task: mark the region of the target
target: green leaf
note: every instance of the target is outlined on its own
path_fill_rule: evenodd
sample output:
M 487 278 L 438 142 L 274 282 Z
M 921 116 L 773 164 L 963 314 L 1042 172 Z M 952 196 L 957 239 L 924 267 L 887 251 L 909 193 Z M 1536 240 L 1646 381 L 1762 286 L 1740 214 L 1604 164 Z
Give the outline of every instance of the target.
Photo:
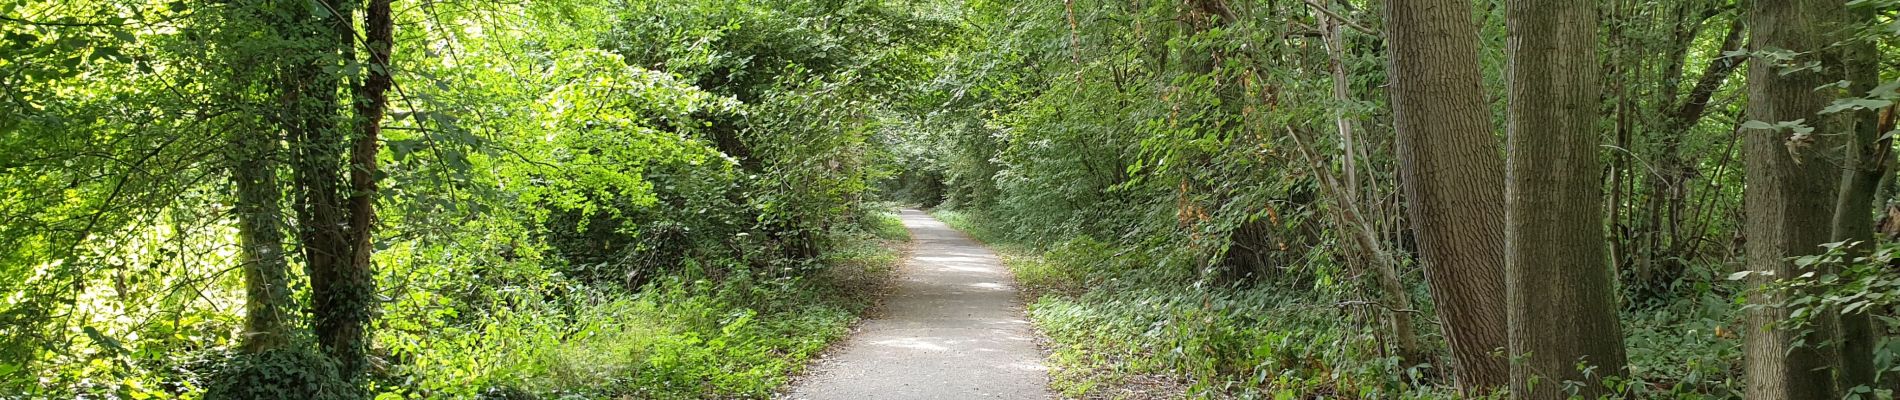
M 410 155 L 424 146 L 423 142 L 419 140 L 393 140 L 386 143 L 394 159 L 398 161 L 403 161 Z
M 21 33 L 11 32 L 6 35 L 7 40 L 17 43 L 22 47 L 30 46 L 38 41 L 39 37 L 30 33 Z
M 329 6 L 315 0 L 307 0 L 307 5 L 310 9 L 311 15 L 318 18 L 327 18 L 332 16 L 333 14 Z
M 95 60 L 108 59 L 118 59 L 123 57 L 123 53 L 120 53 L 119 48 L 114 46 L 103 46 L 94 48 L 88 58 Z
M 117 353 L 124 353 L 126 350 L 119 341 L 105 335 L 93 327 L 89 326 L 84 326 L 82 331 L 89 339 L 107 349 Z
M 1831 105 L 1823 110 L 1819 113 L 1828 114 L 1851 110 L 1858 110 L 1879 109 L 1887 107 L 1894 103 L 1888 100 L 1855 98 L 1853 99 L 1841 99 L 1836 101 Z
M 1895 80 L 1883 84 L 1865 94 L 1873 98 L 1886 99 L 1892 99 L 1900 96 L 1900 80 Z

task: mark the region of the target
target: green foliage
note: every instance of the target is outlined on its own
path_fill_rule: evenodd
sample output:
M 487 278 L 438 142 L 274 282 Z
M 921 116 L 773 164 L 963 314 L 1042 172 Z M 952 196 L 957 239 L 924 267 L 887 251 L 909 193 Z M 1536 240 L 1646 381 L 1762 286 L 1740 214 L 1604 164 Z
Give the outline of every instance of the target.
M 1819 254 L 1797 257 L 1793 261 L 1807 272 L 1795 277 L 1768 277 L 1772 283 L 1759 289 L 1785 292 L 1784 303 L 1763 305 L 1791 309 L 1792 319 L 1784 324 L 1794 329 L 1814 329 L 1815 317 L 1828 314 L 1859 318 L 1872 318 L 1875 327 L 1900 325 L 1893 310 L 1900 309 L 1900 272 L 1893 268 L 1900 255 L 1900 244 L 1888 242 L 1872 246 L 1866 244 L 1841 242 L 1824 245 L 1825 251 Z M 1874 368 L 1880 379 L 1888 380 L 1900 373 L 1900 340 L 1882 330 L 1877 333 L 1877 343 L 1872 343 Z M 1893 398 L 1897 394 L 1892 387 L 1859 387 L 1849 389 L 1851 398 Z M 1739 280 L 1760 272 L 1739 272 L 1729 278 Z M 1809 343 L 1815 346 L 1839 346 L 1839 343 Z
M 1056 343 L 1059 385 L 1070 395 L 1113 396 L 1165 376 L 1201 397 L 1453 398 L 1442 335 L 1415 256 L 1418 250 L 1403 210 L 1385 74 L 1387 63 L 1379 2 L 1356 1 L 1292 3 L 1245 1 L 1126 2 L 1079 0 L 1060 4 L 972 1 L 965 17 L 977 30 L 961 41 L 926 97 L 943 106 L 893 152 L 902 167 L 885 192 L 927 205 L 943 202 L 936 215 L 960 229 L 1019 253 L 1008 258 L 1020 281 L 1035 294 L 1030 314 Z M 1734 134 L 1742 122 L 1743 85 L 1726 27 L 1739 18 L 1731 2 L 1615 3 L 1604 18 L 1605 149 L 1611 242 L 1622 278 L 1632 377 L 1611 384 L 1633 398 L 1730 398 L 1740 392 L 1740 287 L 1721 280 L 1739 256 L 1742 168 Z M 1338 222 L 1347 207 L 1397 263 L 1401 288 L 1418 310 L 1381 310 L 1366 255 L 1350 242 L 1358 232 Z M 1505 98 L 1503 3 L 1476 2 L 1485 90 L 1492 99 Z M 1412 312 L 1431 365 L 1402 365 L 1387 353 L 1385 314 Z M 1883 105 L 1877 93 L 1835 104 L 1842 111 Z M 1337 178 L 1345 193 L 1333 195 L 1320 190 L 1320 174 Z M 1307 159 L 1295 148 L 1294 135 L 1319 154 Z M 1335 16 L 1341 20 L 1336 43 L 1325 25 Z
M 1624 382 L 1626 395 L 1636 398 L 1694 399 L 1717 398 L 1742 398 L 1743 391 L 1741 335 L 1747 334 L 1741 326 L 1742 311 L 1734 287 L 1704 287 L 1681 296 L 1666 305 L 1638 311 L 1626 311 L 1622 317 L 1632 380 Z M 1712 288 L 1729 294 L 1715 293 Z
M 1276 286 L 1214 286 L 1196 279 L 1190 256 L 1177 249 L 1121 246 L 1081 237 L 1048 246 L 1032 247 L 1000 239 L 995 223 L 964 211 L 941 210 L 933 214 L 956 227 L 1004 249 L 1005 261 L 1031 294 L 1030 315 L 1036 326 L 1053 340 L 1052 373 L 1055 388 L 1072 397 L 1096 397 L 1136 391 L 1211 398 L 1306 398 L 1319 394 L 1348 398 L 1461 398 L 1431 365 L 1406 365 L 1382 352 L 1378 335 L 1366 327 L 1370 304 L 1325 292 L 1292 292 Z M 1612 384 L 1633 398 L 1707 399 L 1741 397 L 1740 290 L 1729 283 L 1703 284 L 1669 304 L 1624 313 L 1633 379 Z
M 887 241 L 909 241 L 911 237 L 908 229 L 903 224 L 902 220 L 895 215 L 885 212 L 877 212 L 859 217 L 865 226 L 865 230 L 869 231 L 873 237 Z
M 298 347 L 263 351 L 259 353 L 226 355 L 227 359 L 215 361 L 214 371 L 210 374 L 203 398 L 213 400 L 235 400 L 296 398 L 322 400 L 342 400 L 362 398 L 360 390 L 354 383 L 338 374 L 333 360 L 313 350 L 315 345 L 306 344 Z
M 1208 286 L 1197 282 L 1188 255 L 1175 251 L 1122 248 L 1083 237 L 1054 245 L 1044 252 L 1017 250 L 1006 253 L 1006 262 L 1035 297 L 1028 311 L 1037 326 L 1054 341 L 1053 376 L 1058 390 L 1075 397 L 1110 395 L 1126 387 L 1202 397 L 1220 397 L 1233 394 L 1274 398 L 1303 398 L 1320 392 L 1350 398 L 1449 397 L 1448 388 L 1419 391 L 1394 370 L 1398 361 L 1379 355 L 1377 338 L 1354 327 L 1353 319 L 1363 317 L 1329 305 L 1339 300 L 1269 289 Z M 947 222 L 985 238 L 984 223 L 953 212 L 938 212 Z
M 573 293 L 554 298 L 517 290 L 516 305 L 468 323 L 448 325 L 435 332 L 392 333 L 389 342 L 408 344 L 391 348 L 399 358 L 411 360 L 401 374 L 419 379 L 386 392 L 410 397 L 471 397 L 487 392 L 549 398 L 575 395 L 590 398 L 630 396 L 641 398 L 766 397 L 827 344 L 846 335 L 846 328 L 869 303 L 868 292 L 849 290 L 844 282 L 794 278 L 765 280 L 740 276 L 719 282 L 668 277 L 655 282 L 635 294 L 612 292 Z M 861 255 L 832 262 L 868 281 L 887 275 L 895 258 L 880 244 L 862 236 L 850 240 Z
M 1143 382 L 1198 396 L 1394 398 L 1451 397 L 1442 365 L 1400 365 L 1375 333 L 1385 312 L 1433 317 L 1401 210 L 1387 96 L 1377 2 L 1101 1 L 1046 2 L 889 0 L 396 1 L 394 57 L 387 67 L 368 64 L 358 26 L 337 30 L 328 22 L 357 17 L 359 2 L 0 1 L 0 311 L 0 397 L 99 398 L 323 398 L 369 392 L 383 398 L 764 398 L 846 328 L 897 260 L 893 244 L 909 237 L 886 201 L 940 207 L 937 216 L 1005 250 L 1019 279 L 1032 293 L 1031 316 L 1055 341 L 1058 386 L 1071 396 L 1100 395 Z M 1723 23 L 1738 18 L 1730 2 L 1621 2 L 1604 24 L 1607 96 L 1612 240 L 1625 281 L 1632 379 L 1616 383 L 1634 398 L 1737 397 L 1739 286 L 1718 279 L 1736 259 L 1742 173 L 1732 134 L 1739 127 L 1802 131 L 1802 121 L 1745 121 L 1738 78 L 1723 78 L 1696 104 L 1692 74 L 1751 55 L 1724 48 Z M 279 203 L 244 205 L 286 211 L 308 202 L 292 184 L 310 165 L 341 166 L 341 159 L 304 160 L 288 123 L 316 110 L 325 124 L 355 121 L 348 88 L 379 68 L 397 81 L 378 145 L 372 266 L 377 290 L 368 377 L 336 377 L 335 363 L 304 344 L 243 354 L 246 290 L 233 171 L 276 178 Z M 1817 294 L 1793 300 L 1812 310 L 1893 310 L 1900 284 L 1884 267 L 1896 252 L 1887 245 L 1860 261 L 1836 252 L 1802 262 L 1837 270 L 1786 283 Z M 1377 310 L 1363 267 L 1327 213 L 1350 202 L 1393 253 L 1417 310 Z M 1478 1 L 1488 93 L 1503 97 L 1503 10 Z M 284 248 L 291 310 L 316 310 L 300 241 Z M 1891 83 L 1831 104 L 1831 115 L 1889 107 L 1896 99 Z M 1850 35 L 1890 50 L 1900 24 L 1864 23 Z M 1352 181 L 1348 198 L 1326 199 L 1317 186 L 1322 173 Z M 1347 20 L 1337 44 L 1329 43 L 1316 5 Z M 1301 132 L 1324 157 L 1310 161 L 1291 149 L 1290 132 Z M 1895 0 L 1851 1 L 1887 19 Z M 1443 352 L 1433 325 L 1419 326 L 1429 351 Z M 1879 361 L 1892 374 L 1897 346 L 1889 341 Z M 1691 104 L 1707 108 L 1708 118 L 1679 115 Z M 289 330 L 306 331 L 305 313 L 294 312 Z M 285 233 L 310 228 L 276 220 Z
M 346 377 L 384 398 L 614 396 L 645 398 L 764 397 L 855 319 L 896 257 L 887 246 L 908 234 L 867 192 L 887 172 L 885 146 L 911 116 L 908 90 L 926 77 L 931 50 L 953 27 L 934 11 L 893 1 L 458 2 L 396 5 L 391 112 L 382 122 L 372 262 L 378 299 L 371 333 L 369 377 Z M 360 49 L 330 49 L 329 18 L 361 5 L 326 1 L 285 9 L 260 3 L 121 2 L 0 3 L 0 173 L 0 368 L 0 397 L 237 398 L 332 394 L 334 373 L 301 349 L 238 355 L 246 296 L 230 172 L 262 149 L 231 150 L 234 135 L 257 135 L 256 143 L 286 144 L 283 119 L 311 110 L 285 109 L 285 83 L 306 77 L 310 96 L 347 98 L 345 87 L 372 70 Z M 286 260 L 292 310 L 314 307 L 301 250 Z M 306 171 L 283 160 L 293 147 L 259 161 L 281 184 Z M 304 204 L 293 188 L 281 187 L 279 209 Z M 345 122 L 356 116 L 338 101 L 324 119 Z

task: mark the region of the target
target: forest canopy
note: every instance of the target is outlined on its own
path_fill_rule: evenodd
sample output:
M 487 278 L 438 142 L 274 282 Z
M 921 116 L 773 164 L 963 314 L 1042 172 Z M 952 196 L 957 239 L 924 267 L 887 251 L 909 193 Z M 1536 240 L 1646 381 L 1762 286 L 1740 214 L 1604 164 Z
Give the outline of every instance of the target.
M 915 206 L 1001 250 L 1046 345 L 1052 395 L 1074 398 L 1894 398 L 1900 377 L 1900 207 L 1893 139 L 1900 88 L 1900 0 L 1061 0 L 654 0 L 493 2 L 449 0 L 0 0 L 0 398 L 495 398 L 771 398 L 874 309 L 911 245 L 895 210 Z

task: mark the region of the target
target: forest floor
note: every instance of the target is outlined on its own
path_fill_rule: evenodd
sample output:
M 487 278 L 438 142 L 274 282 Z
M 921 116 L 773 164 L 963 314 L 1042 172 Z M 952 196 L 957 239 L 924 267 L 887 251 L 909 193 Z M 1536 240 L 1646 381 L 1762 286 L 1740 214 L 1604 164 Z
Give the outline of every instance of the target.
M 995 253 L 969 236 L 920 211 L 907 209 L 900 216 L 913 237 L 914 250 L 904 262 L 894 287 L 881 306 L 881 312 L 861 324 L 853 336 L 814 364 L 806 377 L 799 380 L 786 395 L 791 399 L 1032 399 L 1049 397 L 1047 368 L 1042 365 L 1043 354 L 1036 346 L 1038 336 L 1025 316 L 1014 278 Z

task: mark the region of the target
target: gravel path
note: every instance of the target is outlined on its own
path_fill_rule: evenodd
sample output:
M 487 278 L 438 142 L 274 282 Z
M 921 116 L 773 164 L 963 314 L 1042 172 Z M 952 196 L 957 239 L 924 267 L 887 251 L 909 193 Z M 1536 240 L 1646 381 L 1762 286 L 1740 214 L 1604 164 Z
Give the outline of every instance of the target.
M 1041 363 L 1042 355 L 1035 345 L 1035 333 L 1024 316 L 1012 276 L 990 249 L 919 210 L 903 210 L 901 218 L 913 237 L 915 249 L 902 268 L 894 291 L 883 301 L 883 313 L 860 324 L 860 331 L 812 367 L 807 377 L 795 384 L 787 398 L 796 399 L 1048 399 L 1046 368 Z

